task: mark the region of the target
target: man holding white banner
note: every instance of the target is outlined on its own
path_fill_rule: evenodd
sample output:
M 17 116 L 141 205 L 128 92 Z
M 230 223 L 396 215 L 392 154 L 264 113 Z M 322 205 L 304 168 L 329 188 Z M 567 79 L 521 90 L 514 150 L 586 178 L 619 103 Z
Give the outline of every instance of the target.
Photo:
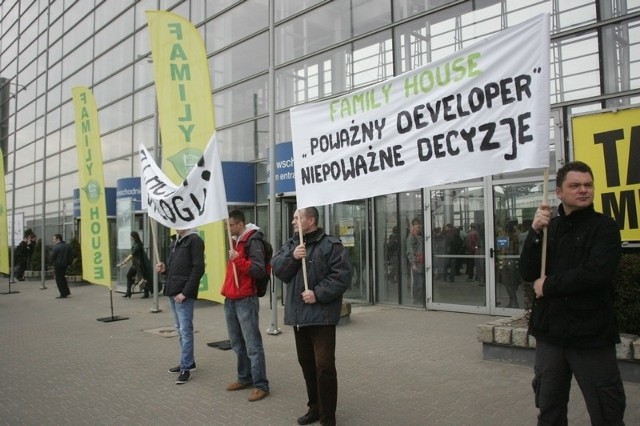
M 196 229 L 183 229 L 177 231 L 178 236 L 175 242 L 170 248 L 170 255 L 167 263 L 160 262 L 155 266 L 158 272 L 166 274 L 164 293 L 168 297 L 174 316 L 176 328 L 179 334 L 181 351 L 180 365 L 169 369 L 169 373 L 180 373 L 175 384 L 184 384 L 190 380 L 190 371 L 196 369 L 194 351 L 193 313 L 198 294 L 200 280 L 204 274 L 205 267 L 204 254 L 204 241 L 200 238 Z
M 519 270 L 524 281 L 533 282 L 535 297 L 529 321 L 529 333 L 536 338 L 536 347 L 533 385 L 536 405 L 539 409 L 538 425 L 567 425 L 567 413 L 572 377 L 576 378 L 584 397 L 592 425 L 623 425 L 626 397 L 617 362 L 616 345 L 620 340 L 616 322 L 614 277 L 620 260 L 622 248 L 619 228 L 614 220 L 595 211 L 593 205 L 594 195 L 593 172 L 587 164 L 578 161 L 567 163 L 556 172 L 556 196 L 561 201 L 557 216 L 552 218 L 550 205 L 544 201 L 538 208 L 527 236 L 519 262 Z M 548 235 L 548 249 L 544 245 L 543 233 Z
M 298 210 L 295 214 L 292 223 L 299 236 L 289 239 L 271 259 L 274 275 L 286 283 L 285 324 L 293 326 L 298 360 L 303 372 L 308 396 L 308 411 L 296 421 L 301 425 L 310 424 L 320 420 L 322 426 L 332 426 L 336 424 L 335 414 L 337 403 L 337 374 L 335 364 L 336 325 L 339 321 L 342 305 L 342 296 L 349 286 L 351 281 L 352 268 L 350 258 L 340 239 L 326 234 L 323 229 L 318 227 L 319 213 L 315 206 Z

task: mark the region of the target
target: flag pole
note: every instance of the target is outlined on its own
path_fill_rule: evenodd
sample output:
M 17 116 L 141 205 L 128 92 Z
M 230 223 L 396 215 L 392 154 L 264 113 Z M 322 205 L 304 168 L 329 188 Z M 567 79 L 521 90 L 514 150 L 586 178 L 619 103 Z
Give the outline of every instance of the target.
M 545 276 L 546 267 L 546 263 L 547 243 L 548 237 L 547 226 L 544 226 L 543 229 L 542 249 L 541 260 L 541 268 L 540 277 Z M 546 204 L 548 201 L 548 184 L 549 172 L 548 167 L 544 169 L 543 186 L 543 200 L 542 202 Z
M 308 285 L 307 277 L 306 260 L 306 256 L 300 260 L 302 260 L 302 263 L 303 275 L 305 291 L 309 290 Z M 304 240 L 303 233 L 300 227 L 300 225 L 298 225 L 298 229 L 300 238 L 300 243 L 304 245 Z M 296 214 L 298 217 L 298 224 L 299 222 L 299 209 L 298 211 L 297 209 Z
M 227 233 L 230 248 L 233 248 L 232 239 L 230 228 L 229 224 L 227 219 L 226 223 Z M 234 275 L 234 277 L 236 288 L 239 288 L 239 284 L 238 280 L 237 271 L 235 263 L 231 262 Z
M 147 216 L 149 223 L 149 227 L 151 231 L 153 243 L 152 245 L 155 263 L 160 262 L 159 249 L 157 235 L 156 230 L 158 226 L 158 222 L 149 215 Z M 150 261 L 151 266 L 153 273 L 153 293 L 154 305 L 152 309 L 151 308 L 151 313 L 158 313 L 162 311 L 159 307 L 159 277 L 157 271 L 155 270 L 154 263 Z
M 156 227 L 157 222 L 150 216 L 148 216 L 149 219 L 152 236 L 153 242 L 153 247 L 154 255 L 156 260 L 159 261 L 160 257 L 159 256 L 158 242 L 155 229 Z

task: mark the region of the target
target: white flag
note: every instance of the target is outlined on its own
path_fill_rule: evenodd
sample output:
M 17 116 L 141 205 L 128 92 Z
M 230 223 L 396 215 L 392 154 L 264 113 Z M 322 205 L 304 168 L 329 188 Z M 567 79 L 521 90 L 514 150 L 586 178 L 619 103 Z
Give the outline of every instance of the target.
M 209 141 L 202 157 L 192 169 L 180 186 L 176 186 L 157 165 L 143 144 L 140 148 L 140 161 L 142 196 L 143 208 L 147 208 L 149 216 L 166 227 L 178 229 L 188 229 L 225 219 L 228 215 L 226 195 L 220 158 L 218 150 L 215 132 Z

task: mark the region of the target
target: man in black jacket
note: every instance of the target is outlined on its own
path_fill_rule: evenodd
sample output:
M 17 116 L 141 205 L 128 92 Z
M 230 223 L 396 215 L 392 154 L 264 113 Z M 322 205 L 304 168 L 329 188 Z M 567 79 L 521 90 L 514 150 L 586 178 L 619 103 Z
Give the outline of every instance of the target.
M 168 369 L 169 373 L 180 373 L 175 384 L 184 384 L 190 380 L 190 371 L 195 370 L 196 366 L 194 356 L 193 315 L 201 278 L 204 274 L 205 265 L 204 256 L 204 241 L 200 238 L 196 229 L 187 229 L 185 230 L 177 230 L 177 238 L 170 248 L 170 254 L 166 265 L 160 261 L 155 267 L 158 272 L 166 274 L 164 293 L 168 297 L 174 316 L 176 327 L 180 337 L 181 356 L 180 365 Z
M 62 299 L 66 298 L 71 294 L 68 285 L 66 277 L 66 271 L 72 260 L 72 252 L 70 247 L 63 239 L 62 234 L 54 234 L 53 239 L 53 247 L 50 256 L 50 261 L 54 268 L 54 276 L 60 294 L 61 295 L 55 298 Z
M 552 219 L 550 206 L 543 202 L 537 210 L 520 258 L 520 272 L 524 281 L 532 282 L 535 295 L 528 332 L 536 338 L 535 374 L 533 384 L 536 405 L 539 409 L 538 425 L 567 425 L 567 411 L 572 375 L 576 377 L 583 394 L 593 425 L 622 425 L 626 400 L 617 362 L 615 344 L 620 342 L 614 309 L 614 288 L 612 279 L 617 269 L 621 253 L 621 241 L 619 229 L 613 220 L 595 211 L 593 205 L 594 192 L 593 173 L 587 164 L 580 162 L 570 162 L 558 170 L 556 180 L 556 196 L 561 202 L 557 216 Z M 542 240 L 543 232 L 549 233 L 545 272 L 541 275 Z
M 306 425 L 320 420 L 321 426 L 335 426 L 336 420 L 337 392 L 338 388 L 335 361 L 336 326 L 339 322 L 343 295 L 350 285 L 352 267 L 347 251 L 339 239 L 326 234 L 322 228 L 318 227 L 319 213 L 315 207 L 307 207 L 296 212 L 292 222 L 295 231 L 304 236 L 302 243 L 300 236 L 289 239 L 271 259 L 274 275 L 286 283 L 285 310 L 284 323 L 293 326 L 298 360 L 303 372 L 308 396 L 308 412 L 296 420 L 299 425 Z M 302 267 L 304 261 L 307 268 Z M 303 275 L 306 268 L 307 276 Z
M 36 237 L 35 234 L 31 233 L 27 231 L 24 236 L 23 241 L 19 243 L 19 244 L 15 251 L 15 261 L 17 266 L 16 277 L 18 281 L 25 281 L 24 274 L 27 269 L 29 261 L 34 250 Z

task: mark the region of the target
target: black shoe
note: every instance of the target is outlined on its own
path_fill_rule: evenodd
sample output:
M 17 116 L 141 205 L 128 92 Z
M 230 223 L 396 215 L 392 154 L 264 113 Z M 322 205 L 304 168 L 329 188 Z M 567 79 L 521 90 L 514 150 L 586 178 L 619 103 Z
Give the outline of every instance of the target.
M 320 422 L 321 426 L 336 426 L 336 421 L 334 420 L 323 420 Z
M 130 298 L 131 296 L 131 294 L 126 294 L 121 297 L 125 298 Z
M 187 370 L 183 370 L 185 371 L 181 371 L 175 383 L 178 384 L 184 384 L 188 382 L 190 378 L 190 372 Z
M 318 413 L 310 410 L 305 414 L 297 419 L 297 423 L 300 425 L 306 425 L 314 423 L 318 421 L 319 417 Z
M 170 373 L 176 373 L 174 374 L 180 373 L 182 372 L 181 368 L 178 364 L 178 366 L 171 368 L 167 371 Z M 194 371 L 196 370 L 196 366 L 195 362 L 194 362 L 189 369 L 189 371 Z
M 63 296 L 62 294 L 61 296 L 57 296 L 56 299 L 60 299 L 67 298 L 67 296 L 65 295 Z
M 141 299 L 147 299 L 150 297 L 148 296 L 150 295 L 146 294 L 142 296 Z

